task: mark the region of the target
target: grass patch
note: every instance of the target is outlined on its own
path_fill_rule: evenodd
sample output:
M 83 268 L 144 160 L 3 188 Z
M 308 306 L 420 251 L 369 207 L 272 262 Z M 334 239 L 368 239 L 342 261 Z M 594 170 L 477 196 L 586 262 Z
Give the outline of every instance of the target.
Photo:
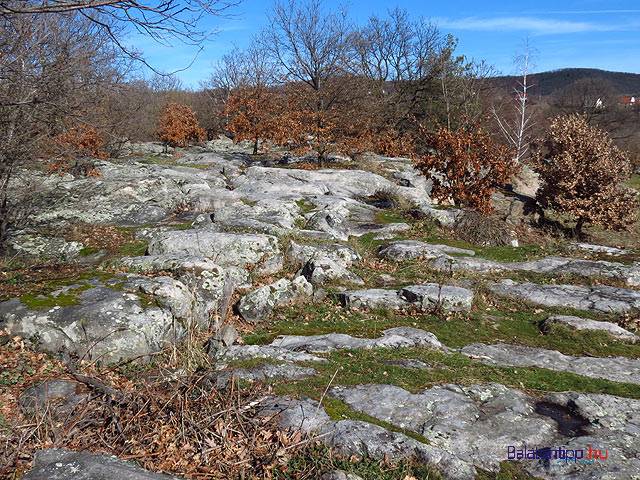
M 384 224 L 395 223 L 407 223 L 407 217 L 402 211 L 396 210 L 384 210 L 377 213 L 375 219 L 376 223 Z
M 305 199 L 300 199 L 296 201 L 296 203 L 300 210 L 299 214 L 303 215 L 307 214 L 316 210 L 316 206 L 309 202 Z
M 539 393 L 569 391 L 587 393 L 601 393 L 632 398 L 640 398 L 640 385 L 613 382 L 607 380 L 585 377 L 572 373 L 555 371 L 534 367 L 502 367 L 487 365 L 473 360 L 460 353 L 446 353 L 418 348 L 397 350 L 382 349 L 376 350 L 357 350 L 334 352 L 327 357 L 329 361 L 325 363 L 310 364 L 319 371 L 318 375 L 309 379 L 276 384 L 273 390 L 280 395 L 305 395 L 319 400 L 337 369 L 338 373 L 332 384 L 351 386 L 366 384 L 386 384 L 395 385 L 413 393 L 441 384 L 472 385 L 494 383 L 500 383 L 508 387 L 523 390 L 534 394 Z M 432 365 L 430 369 L 410 369 L 388 363 L 404 359 L 416 359 Z M 349 415 L 343 411 L 340 415 Z
M 126 256 L 131 257 L 142 256 L 145 254 L 148 244 L 147 242 L 140 240 L 133 240 L 124 244 L 119 248 L 118 253 L 121 256 Z
M 383 330 L 397 326 L 411 326 L 433 332 L 443 344 L 453 348 L 459 348 L 474 343 L 508 343 L 557 350 L 566 355 L 579 356 L 621 356 L 632 358 L 640 358 L 640 348 L 636 345 L 617 340 L 604 332 L 589 332 L 573 330 L 560 325 L 554 326 L 546 335 L 540 331 L 539 323 L 551 315 L 574 315 L 578 312 L 584 317 L 592 317 L 599 320 L 613 320 L 605 315 L 587 314 L 564 308 L 539 308 L 527 305 L 523 302 L 501 301 L 497 306 L 490 304 L 491 298 L 483 299 L 480 293 L 478 304 L 473 312 L 450 314 L 446 317 L 422 313 L 410 313 L 385 309 L 378 309 L 367 311 L 347 310 L 330 300 L 315 305 L 292 305 L 276 309 L 274 320 L 269 324 L 243 337 L 246 344 L 267 344 L 279 335 L 311 335 L 331 333 L 343 333 L 358 337 L 375 338 L 381 336 Z
M 273 478 L 281 480 L 290 479 L 314 479 L 319 478 L 325 473 L 338 470 L 357 475 L 366 480 L 405 480 L 409 478 L 414 478 L 422 480 L 444 480 L 441 476 L 432 469 L 411 459 L 403 460 L 399 462 L 387 462 L 366 457 L 355 461 L 351 458 L 347 458 L 334 454 L 331 449 L 321 444 L 317 444 L 290 459 L 284 468 L 272 470 Z

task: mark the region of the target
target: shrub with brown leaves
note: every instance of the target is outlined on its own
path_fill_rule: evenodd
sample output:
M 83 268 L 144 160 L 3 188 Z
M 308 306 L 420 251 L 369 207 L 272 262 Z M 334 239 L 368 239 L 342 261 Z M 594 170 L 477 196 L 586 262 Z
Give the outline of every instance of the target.
M 491 196 L 498 186 L 504 186 L 515 171 L 516 165 L 507 148 L 495 144 L 485 132 L 473 125 L 469 131 L 455 131 L 442 126 L 436 133 L 422 132 L 426 141 L 425 149 L 426 153 L 417 159 L 415 166 L 423 175 L 433 179 L 432 198 L 443 200 L 452 199 L 456 205 L 468 207 L 485 214 L 492 213 L 493 207 L 490 202 Z
M 611 140 L 605 132 L 595 127 L 589 126 L 585 118 L 579 115 L 555 117 L 547 134 L 534 147 L 535 170 L 540 174 L 541 185 L 537 193 L 537 198 L 540 205 L 571 216 L 576 219 L 575 233 L 581 236 L 583 224 L 596 224 L 612 230 L 621 230 L 631 225 L 636 220 L 638 205 L 636 199 L 637 195 L 633 190 L 621 186 L 631 175 L 630 160 L 626 154 L 612 145 Z
M 191 141 L 202 141 L 206 139 L 206 131 L 199 126 L 195 114 L 192 109 L 185 105 L 174 103 L 168 103 L 164 108 L 161 116 L 159 120 L 159 127 L 157 133 L 160 139 L 167 145 L 174 147 L 188 147 Z
M 106 159 L 110 155 L 102 149 L 104 143 L 102 133 L 94 127 L 86 125 L 70 127 L 63 133 L 54 137 L 47 143 L 45 155 L 52 159 L 49 169 L 49 173 L 70 173 L 85 176 L 99 177 L 100 173 L 95 168 L 90 159 Z

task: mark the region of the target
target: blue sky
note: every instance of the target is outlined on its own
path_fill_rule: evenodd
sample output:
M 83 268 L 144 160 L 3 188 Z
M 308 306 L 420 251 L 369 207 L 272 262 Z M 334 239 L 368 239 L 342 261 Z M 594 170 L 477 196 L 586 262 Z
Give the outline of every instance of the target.
M 570 67 L 600 68 L 607 70 L 640 73 L 640 3 L 636 1 L 613 1 L 579 0 L 562 1 L 538 0 L 534 2 L 509 2 L 489 0 L 477 1 L 446 1 L 428 2 L 416 0 L 399 0 L 395 4 L 379 0 L 351 0 L 347 5 L 350 16 L 355 23 L 364 24 L 371 14 L 384 15 L 388 9 L 397 6 L 408 10 L 413 17 L 430 19 L 444 33 L 450 33 L 459 39 L 458 53 L 477 60 L 484 60 L 504 74 L 514 73 L 513 60 L 526 37 L 537 52 L 535 72 Z M 204 47 L 191 67 L 176 74 L 187 88 L 198 88 L 200 82 L 209 78 L 212 63 L 230 50 L 235 43 L 242 48 L 267 22 L 267 13 L 272 1 L 244 0 L 231 11 L 233 18 L 211 18 L 202 26 L 219 31 Z M 132 43 L 142 50 L 151 64 L 159 70 L 172 71 L 183 68 L 190 64 L 198 49 L 175 41 L 173 47 L 164 47 L 144 38 L 131 38 Z M 325 0 L 324 5 L 329 9 L 338 7 L 338 0 Z

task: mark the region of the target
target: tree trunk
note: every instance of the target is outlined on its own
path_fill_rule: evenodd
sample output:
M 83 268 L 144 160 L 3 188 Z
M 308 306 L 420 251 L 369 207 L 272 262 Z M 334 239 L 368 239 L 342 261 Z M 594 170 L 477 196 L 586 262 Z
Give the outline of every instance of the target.
M 253 155 L 257 155 L 258 154 L 258 150 L 259 140 L 257 137 L 254 141 L 253 148 Z
M 586 220 L 582 217 L 578 219 L 575 227 L 574 232 L 575 237 L 579 239 L 583 237 L 583 233 L 582 229 L 584 225 L 585 221 Z

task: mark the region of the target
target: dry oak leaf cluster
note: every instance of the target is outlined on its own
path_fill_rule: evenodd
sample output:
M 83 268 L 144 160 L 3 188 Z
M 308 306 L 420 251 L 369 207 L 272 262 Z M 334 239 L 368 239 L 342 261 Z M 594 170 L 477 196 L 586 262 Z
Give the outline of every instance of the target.
M 206 133 L 204 129 L 199 126 L 196 116 L 193 110 L 185 105 L 174 103 L 168 103 L 164 108 L 161 116 L 159 120 L 158 137 L 167 145 L 174 147 L 188 147 L 190 142 L 204 141 L 206 138 Z
M 504 186 L 515 171 L 516 165 L 508 149 L 494 143 L 486 133 L 476 127 L 469 131 L 455 131 L 442 126 L 435 134 L 422 131 L 426 144 L 425 153 L 416 160 L 416 167 L 423 175 L 433 179 L 432 197 L 441 200 L 453 199 L 456 205 L 471 208 L 485 214 L 492 214 L 491 196 L 497 186 Z
M 534 146 L 535 169 L 540 174 L 541 184 L 536 196 L 540 206 L 573 216 L 577 223 L 575 228 L 576 234 L 581 234 L 583 224 L 597 224 L 613 230 L 621 230 L 632 224 L 638 215 L 637 192 L 622 185 L 631 175 L 631 164 L 627 155 L 612 144 L 611 140 L 605 132 L 589 125 L 584 117 L 579 115 L 559 116 L 553 120 L 547 135 Z
M 90 164 L 79 164 L 78 161 L 88 158 L 97 159 L 105 159 L 109 157 L 108 152 L 103 151 L 104 142 L 102 133 L 94 127 L 85 125 L 70 128 L 63 133 L 54 137 L 47 143 L 45 156 L 51 158 L 52 162 L 49 167 L 49 173 L 78 173 L 86 176 L 99 177 L 100 173 Z M 70 165 L 75 161 L 76 163 L 75 168 Z

